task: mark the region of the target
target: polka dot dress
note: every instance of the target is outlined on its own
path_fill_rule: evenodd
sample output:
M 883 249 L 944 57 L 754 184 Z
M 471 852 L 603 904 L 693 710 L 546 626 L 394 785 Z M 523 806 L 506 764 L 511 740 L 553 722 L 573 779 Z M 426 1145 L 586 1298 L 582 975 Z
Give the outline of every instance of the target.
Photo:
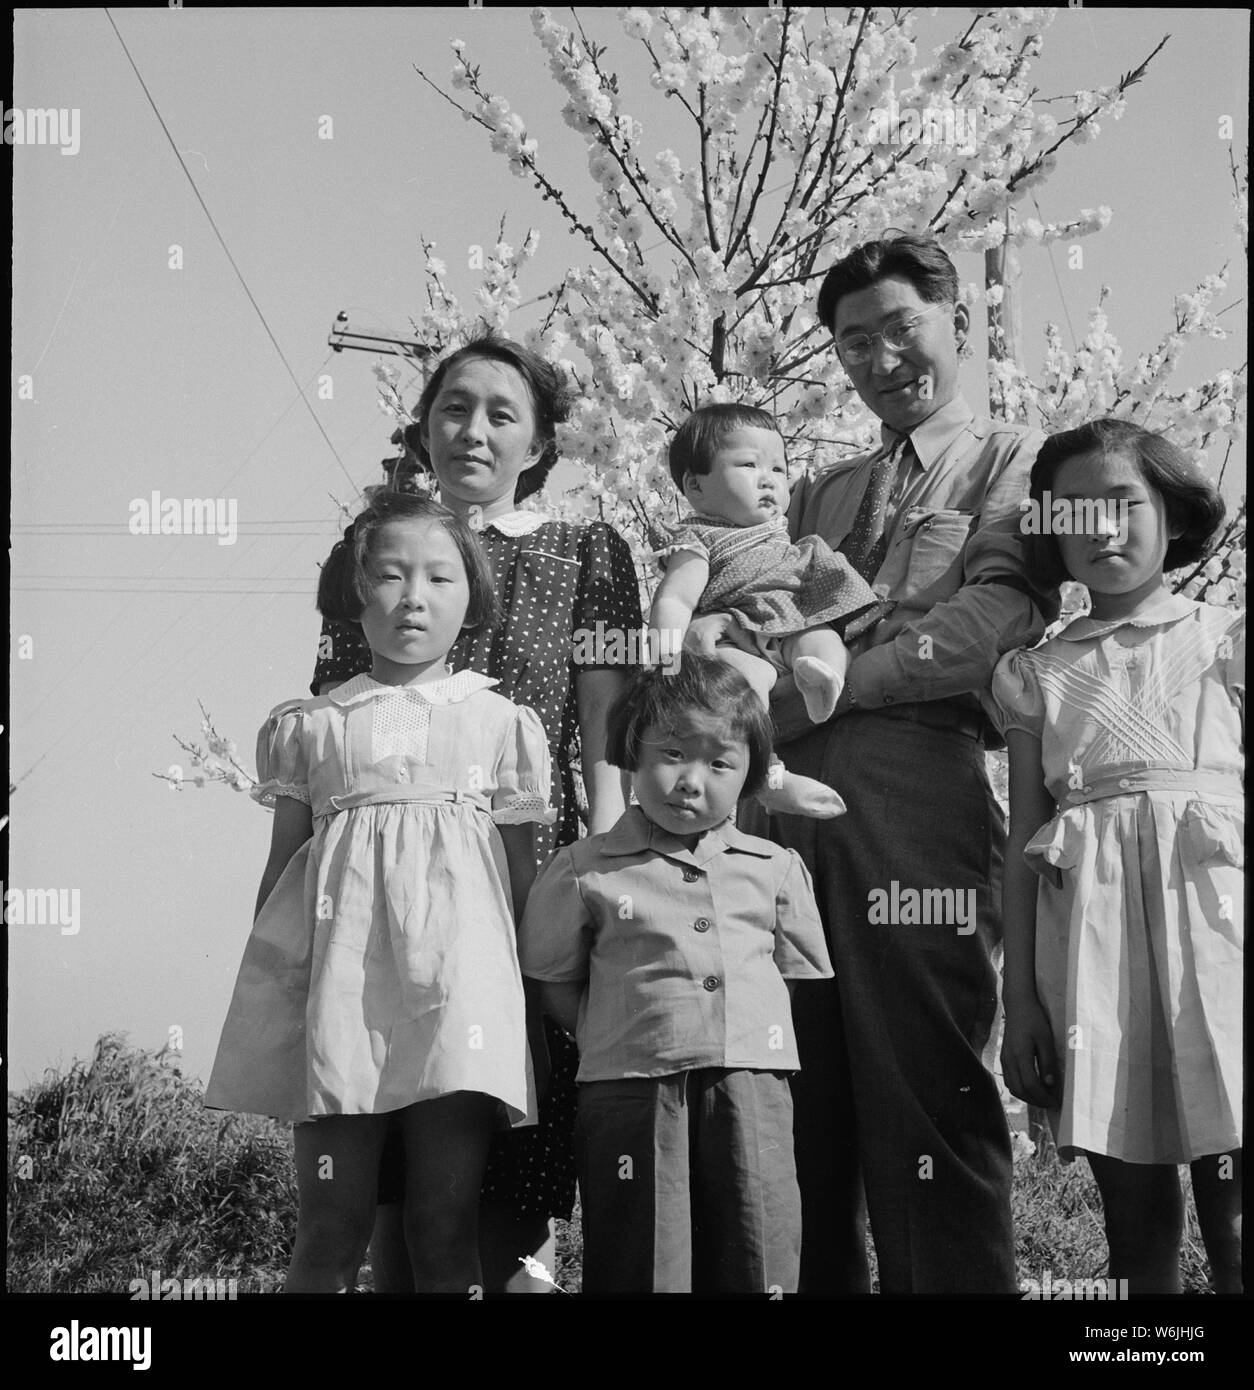
M 538 863 L 580 836 L 572 763 L 579 751 L 575 672 L 615 664 L 609 660 L 574 666 L 571 656 L 580 631 L 634 631 L 642 627 L 637 578 L 630 552 L 619 534 L 603 522 L 584 525 L 546 520 L 533 513 L 512 513 L 486 526 L 480 537 L 495 577 L 495 591 L 505 618 L 493 631 L 458 641 L 448 656 L 453 670 L 472 669 L 500 681 L 497 692 L 536 711 L 547 732 L 555 773 L 553 793 L 558 815 L 553 826 L 536 826 Z M 575 1189 L 573 1138 L 577 1052 L 564 1033 L 547 1023 L 553 1075 L 538 1126 L 500 1134 L 494 1144 L 483 1186 L 484 1199 L 508 1204 L 524 1213 L 569 1218 Z M 369 669 L 373 659 L 359 627 L 326 620 L 312 686 L 315 695 L 323 682 L 347 680 Z M 381 1176 L 380 1201 L 400 1197 L 391 1155 Z

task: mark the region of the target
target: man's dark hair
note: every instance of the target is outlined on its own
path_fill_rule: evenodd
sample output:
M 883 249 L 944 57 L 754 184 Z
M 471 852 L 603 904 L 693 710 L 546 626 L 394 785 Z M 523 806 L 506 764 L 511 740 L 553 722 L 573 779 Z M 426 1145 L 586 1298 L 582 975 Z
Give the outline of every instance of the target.
M 956 268 L 944 250 L 930 237 L 890 230 L 883 238 L 862 243 L 828 270 L 819 293 L 817 311 L 820 320 L 835 336 L 835 317 L 840 298 L 866 288 L 890 276 L 899 276 L 909 281 L 923 301 L 929 303 L 956 303 L 959 288 Z

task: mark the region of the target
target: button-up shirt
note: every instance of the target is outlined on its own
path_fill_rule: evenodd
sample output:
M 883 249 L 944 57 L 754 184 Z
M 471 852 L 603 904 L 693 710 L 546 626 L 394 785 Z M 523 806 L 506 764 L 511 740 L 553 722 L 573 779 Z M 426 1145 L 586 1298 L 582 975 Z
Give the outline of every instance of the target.
M 522 973 L 541 982 L 587 982 L 577 1021 L 581 1081 L 660 1076 L 702 1067 L 794 1071 L 799 1065 L 786 979 L 827 979 L 833 974 L 809 876 L 798 855 L 725 824 L 704 833 L 694 848 L 650 822 L 639 807 L 631 807 L 609 832 L 584 839 L 559 851 L 541 873 L 531 893 L 518 938 Z
M 1057 610 L 1056 594 L 1034 590 L 1024 569 L 1021 503 L 1027 499 L 1031 466 L 1044 437 L 1042 432 L 977 418 L 959 395 L 910 432 L 914 457 L 897 481 L 888 528 L 888 548 L 872 587 L 894 605 L 888 615 L 854 643 L 848 680 L 858 707 L 957 698 L 977 708 L 975 693 L 986 687 L 999 656 L 1010 649 L 1034 645 Z M 825 467 L 813 480 L 803 478 L 794 489 L 788 515 L 792 538 L 817 534 L 837 549 L 852 527 L 878 450 Z M 883 426 L 883 449 L 890 450 L 901 437 Z

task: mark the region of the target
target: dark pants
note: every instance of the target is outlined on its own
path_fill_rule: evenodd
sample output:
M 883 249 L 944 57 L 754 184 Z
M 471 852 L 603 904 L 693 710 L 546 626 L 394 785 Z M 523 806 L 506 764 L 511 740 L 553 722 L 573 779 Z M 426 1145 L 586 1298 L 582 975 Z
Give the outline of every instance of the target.
M 796 1154 L 803 1209 L 802 1291 L 838 1293 L 866 1290 L 859 1177 L 875 1243 L 882 1293 L 1010 1293 L 1015 1291 L 1009 1134 L 995 1084 L 981 1060 L 996 1013 L 996 978 L 989 954 L 996 939 L 1005 822 L 985 777 L 982 744 L 966 733 L 870 712 L 855 711 L 779 749 L 789 770 L 823 779 L 844 797 L 849 812 L 834 822 L 767 816 L 745 804 L 741 827 L 798 850 L 810 869 L 826 927 L 836 980 L 797 983 L 792 1001 L 802 1069 L 794 1081 Z M 920 899 L 907 890 L 953 890 L 944 901 L 924 898 L 930 921 L 917 921 Z
M 583 1292 L 588 1293 L 795 1293 L 800 1247 L 800 1204 L 792 1148 L 792 1100 L 786 1076 L 768 1072 L 704 1068 L 654 1078 L 596 1081 L 579 1084 L 576 1147 L 583 1225 Z

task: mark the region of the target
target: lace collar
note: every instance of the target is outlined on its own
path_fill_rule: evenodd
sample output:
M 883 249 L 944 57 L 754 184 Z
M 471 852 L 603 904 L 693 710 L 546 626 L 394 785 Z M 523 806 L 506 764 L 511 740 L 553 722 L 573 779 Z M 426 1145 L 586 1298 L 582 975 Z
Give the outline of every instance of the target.
M 491 519 L 484 524 L 485 528 L 492 527 L 509 537 L 514 538 L 530 535 L 553 519 L 535 511 L 513 511 Z
M 363 673 L 328 693 L 326 698 L 338 706 L 345 707 L 372 699 L 402 696 L 423 700 L 431 704 L 449 704 L 459 702 L 480 691 L 495 686 L 500 682 L 473 671 L 467 670 L 446 676 L 441 680 L 419 685 L 392 685 L 379 682 L 369 675 Z
M 1088 615 L 1078 617 L 1056 635 L 1059 639 L 1071 641 L 1086 641 L 1105 636 L 1121 627 L 1148 627 L 1169 625 L 1189 616 L 1200 606 L 1196 602 L 1176 593 L 1167 593 L 1157 600 L 1148 608 L 1131 618 L 1098 619 Z

